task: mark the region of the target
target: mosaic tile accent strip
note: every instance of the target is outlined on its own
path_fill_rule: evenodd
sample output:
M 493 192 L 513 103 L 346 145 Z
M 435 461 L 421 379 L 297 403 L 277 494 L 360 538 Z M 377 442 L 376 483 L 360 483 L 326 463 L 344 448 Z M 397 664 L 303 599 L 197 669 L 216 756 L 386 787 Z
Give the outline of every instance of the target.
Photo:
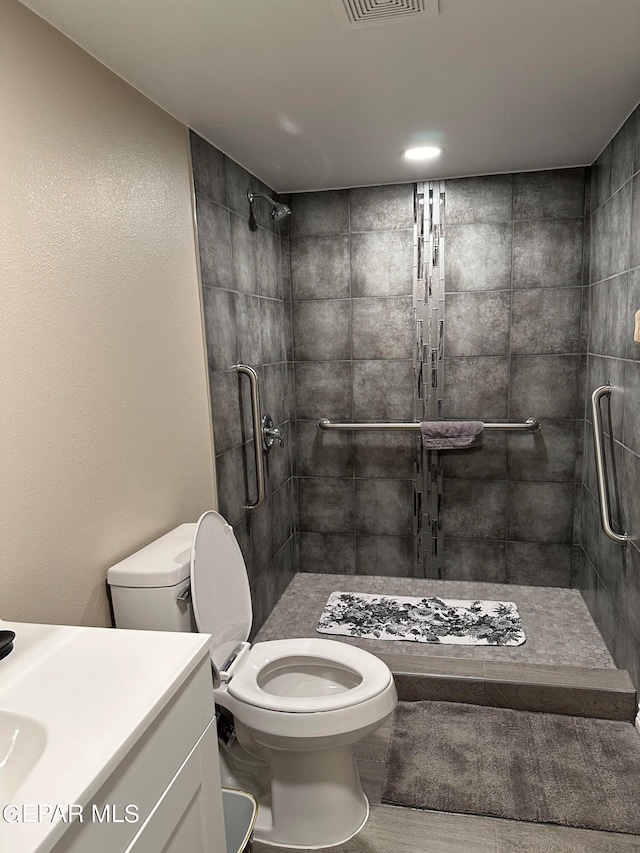
M 401 640 L 423 643 L 470 645 L 518 646 L 525 642 L 525 636 L 516 606 L 511 602 L 441 599 L 437 597 L 383 596 L 363 593 L 333 592 L 329 597 L 319 621 L 317 629 L 319 633 L 396 641 Z
M 519 647 L 473 646 L 450 646 L 439 644 L 418 647 L 412 642 L 335 636 L 337 640 L 380 654 L 417 653 L 453 658 L 616 669 L 615 664 L 578 590 L 552 587 L 539 587 L 490 583 L 407 578 L 310 573 L 300 573 L 295 576 L 256 637 L 256 641 L 321 636 L 317 631 L 318 622 L 328 597 L 335 590 L 387 595 L 436 596 L 446 598 L 500 600 L 508 590 L 508 596 L 517 606 L 528 641 Z

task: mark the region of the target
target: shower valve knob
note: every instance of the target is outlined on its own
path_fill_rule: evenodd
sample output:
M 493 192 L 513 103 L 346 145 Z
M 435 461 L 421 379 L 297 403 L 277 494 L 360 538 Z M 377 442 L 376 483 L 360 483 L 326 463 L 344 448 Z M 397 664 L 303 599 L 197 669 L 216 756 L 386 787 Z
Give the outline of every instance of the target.
M 280 447 L 284 447 L 284 439 L 279 429 L 273 426 L 273 420 L 269 414 L 263 416 L 261 420 L 262 428 L 262 434 L 263 448 L 265 452 L 269 452 L 275 441 L 279 441 Z

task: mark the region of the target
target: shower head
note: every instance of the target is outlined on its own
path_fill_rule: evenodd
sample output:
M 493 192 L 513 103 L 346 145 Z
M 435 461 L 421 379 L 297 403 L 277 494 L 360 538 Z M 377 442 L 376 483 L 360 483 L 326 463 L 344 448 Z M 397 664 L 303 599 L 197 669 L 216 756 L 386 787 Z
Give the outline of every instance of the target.
M 272 206 L 271 216 L 274 221 L 278 221 L 291 214 L 291 210 L 288 205 L 276 201 L 264 193 L 256 193 L 248 192 L 247 195 L 250 205 L 250 211 L 249 226 L 251 230 L 256 230 L 257 226 L 253 213 L 252 204 L 255 198 L 260 197 L 268 201 Z
M 286 216 L 291 214 L 291 210 L 287 205 L 283 203 L 275 202 L 271 213 L 272 217 L 275 221 L 282 219 Z

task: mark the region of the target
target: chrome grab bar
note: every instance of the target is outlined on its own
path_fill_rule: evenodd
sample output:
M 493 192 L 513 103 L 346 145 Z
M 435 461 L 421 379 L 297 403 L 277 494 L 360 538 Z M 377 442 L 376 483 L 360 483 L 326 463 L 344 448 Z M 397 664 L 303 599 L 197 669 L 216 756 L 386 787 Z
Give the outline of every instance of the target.
M 264 505 L 266 497 L 264 467 L 262 451 L 262 429 L 260 413 L 259 392 L 259 377 L 252 367 L 238 362 L 235 369 L 239 372 L 249 376 L 250 386 L 254 442 L 256 476 L 257 484 L 257 497 L 254 503 L 245 505 L 245 510 L 252 511 L 259 509 Z
M 607 537 L 619 544 L 626 545 L 629 539 L 627 532 L 620 534 L 616 533 L 611 526 L 609 500 L 606 475 L 603 439 L 602 416 L 600 405 L 600 401 L 603 396 L 611 396 L 612 387 L 610 383 L 598 388 L 593 392 L 591 397 L 593 421 L 593 430 L 597 478 L 602 528 Z
M 332 423 L 328 418 L 322 418 L 318 421 L 317 425 L 320 430 L 376 430 L 380 429 L 397 430 L 420 430 L 420 423 L 415 422 L 405 423 Z M 530 431 L 528 432 L 536 432 L 541 430 L 541 423 L 535 418 L 529 418 L 526 422 L 520 423 L 483 423 L 484 430 Z

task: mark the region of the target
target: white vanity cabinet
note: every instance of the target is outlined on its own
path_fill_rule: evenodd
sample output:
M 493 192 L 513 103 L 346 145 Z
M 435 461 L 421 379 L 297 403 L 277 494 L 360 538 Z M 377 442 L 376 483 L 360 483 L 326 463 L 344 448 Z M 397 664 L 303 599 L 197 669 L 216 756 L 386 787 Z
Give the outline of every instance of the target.
M 83 822 L 74 822 L 51 853 L 193 853 L 226 853 L 216 727 L 215 723 L 210 661 L 208 655 L 145 732 L 102 787 L 83 806 Z
M 210 654 L 211 636 L 199 634 L 1 623 L 16 634 L 15 650 L 0 662 L 0 735 L 15 735 L 8 756 L 0 755 L 0 795 L 4 801 L 0 815 L 0 852 L 5 853 L 226 853 L 226 846 Z M 68 814 L 62 819 L 50 817 L 53 806 Z M 70 807 L 76 819 L 67 818 Z

